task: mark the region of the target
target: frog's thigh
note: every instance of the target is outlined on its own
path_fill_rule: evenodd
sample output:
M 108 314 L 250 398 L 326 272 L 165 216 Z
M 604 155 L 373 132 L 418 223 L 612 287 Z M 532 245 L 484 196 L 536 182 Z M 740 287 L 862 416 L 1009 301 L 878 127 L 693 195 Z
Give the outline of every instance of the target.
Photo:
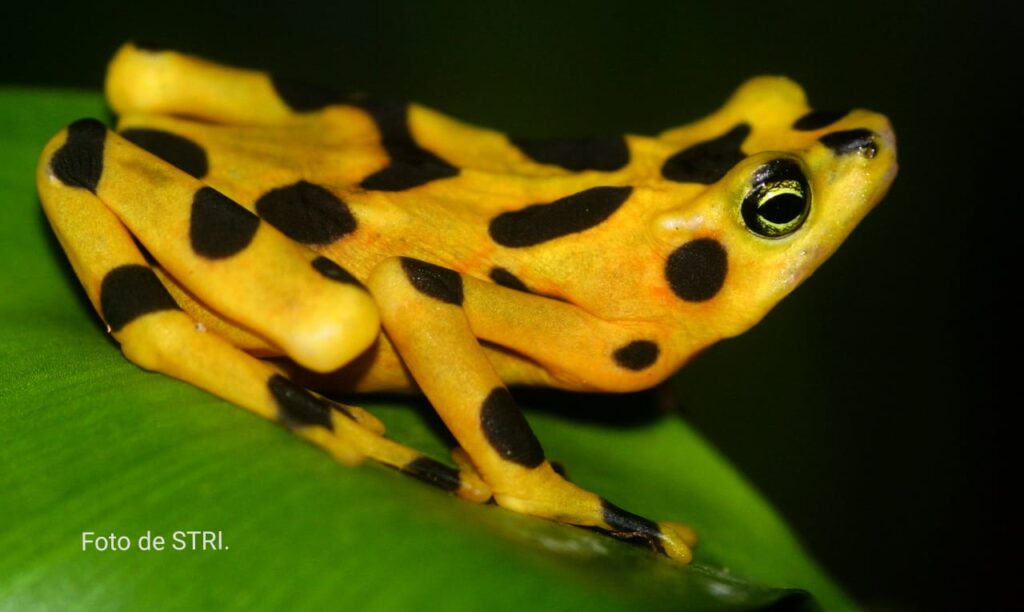
M 352 464 L 368 457 L 472 500 L 483 501 L 490 497 L 489 491 L 471 470 L 462 473 L 380 435 L 380 422 L 360 408 L 344 406 L 312 393 L 292 382 L 272 366 L 243 352 L 215 334 L 210 333 L 180 308 L 138 249 L 128 230 L 95 194 L 95 180 L 70 185 L 52 171 L 45 158 L 36 175 L 44 209 L 89 298 L 128 358 L 142 367 L 179 378 L 271 420 L 284 424 L 298 435 L 323 448 L 343 462 Z M 74 172 L 82 178 L 91 172 L 88 163 Z
M 516 511 L 582 526 L 598 527 L 624 539 L 640 540 L 686 563 L 691 557 L 685 534 L 669 523 L 658 524 L 618 508 L 597 495 L 572 484 L 556 473 L 522 414 L 495 371 L 469 324 L 462 276 L 451 270 L 410 258 L 385 260 L 372 272 L 368 285 L 380 304 L 383 327 L 426 395 L 492 490 L 495 500 L 502 506 Z

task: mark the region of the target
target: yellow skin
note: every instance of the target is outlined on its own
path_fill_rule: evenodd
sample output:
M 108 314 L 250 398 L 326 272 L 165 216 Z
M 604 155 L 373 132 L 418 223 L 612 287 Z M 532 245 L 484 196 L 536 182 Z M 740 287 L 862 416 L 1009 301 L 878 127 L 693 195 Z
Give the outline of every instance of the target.
M 125 45 L 110 64 L 106 91 L 125 138 L 88 119 L 54 136 L 41 155 L 37 178 L 44 209 L 90 299 L 129 359 L 142 367 L 180 378 L 288 427 L 348 464 L 370 457 L 479 502 L 490 498 L 514 511 L 608 531 L 688 563 L 696 536 L 684 525 L 638 518 L 557 475 L 505 390 L 505 385 L 527 384 L 588 391 L 630 391 L 656 386 L 712 342 L 746 331 L 827 258 L 886 191 L 896 172 L 894 135 L 885 117 L 868 111 L 813 115 L 799 86 L 781 77 L 748 80 L 715 114 L 653 137 L 635 136 L 552 146 L 515 142 L 501 133 L 469 126 L 422 107 L 330 98 L 276 81 L 265 73 L 229 68 L 180 54 Z M 337 405 L 291 381 L 329 391 L 419 390 L 426 394 L 461 446 L 453 454 L 457 471 L 384 437 L 382 423 L 360 408 Z

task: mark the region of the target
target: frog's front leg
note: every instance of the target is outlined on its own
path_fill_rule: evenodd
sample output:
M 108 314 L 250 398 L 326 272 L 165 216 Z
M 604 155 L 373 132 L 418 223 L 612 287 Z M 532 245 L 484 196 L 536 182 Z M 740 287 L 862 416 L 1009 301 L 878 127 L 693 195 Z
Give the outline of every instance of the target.
M 601 497 L 567 481 L 553 469 L 540 444 L 478 341 L 479 329 L 487 329 L 488 305 L 497 300 L 527 308 L 545 299 L 470 278 L 442 267 L 408 257 L 383 261 L 371 275 L 368 285 L 380 304 L 382 325 L 416 380 L 491 489 L 498 504 L 515 511 L 577 525 L 602 529 L 622 539 L 642 542 L 682 562 L 690 562 L 693 532 L 680 524 L 653 522 L 617 507 Z M 504 334 L 520 333 L 514 326 L 505 328 Z
M 144 368 L 182 379 L 266 418 L 279 422 L 347 464 L 367 457 L 475 501 L 486 501 L 491 493 L 473 472 L 453 469 L 384 437 L 379 421 L 361 409 L 335 403 L 294 384 L 275 367 L 244 352 L 208 330 L 181 309 L 140 250 L 133 235 L 168 264 L 176 279 L 191 278 L 188 289 L 208 304 L 216 299 L 216 286 L 238 299 L 232 319 L 238 321 L 263 319 L 258 327 L 268 327 L 267 337 L 294 348 L 313 366 L 336 367 L 346 356 L 361 351 L 377 334 L 377 315 L 370 296 L 343 268 L 288 240 L 244 208 L 155 157 L 116 136 L 95 120 L 82 120 L 56 136 L 44 150 L 36 177 L 44 209 L 90 300 L 129 359 Z M 308 329 L 288 329 L 289 318 L 297 313 L 301 317 L 312 317 Z M 289 296 L 310 295 L 324 303 L 308 307 Z M 188 275 L 197 268 L 206 272 L 200 280 Z M 274 310 L 283 298 L 290 309 Z M 336 309 L 364 306 L 340 315 Z M 340 343 L 341 347 L 323 347 L 321 342 Z M 212 227 L 196 230 L 201 223 L 212 223 Z M 324 330 L 318 338 L 317 324 Z

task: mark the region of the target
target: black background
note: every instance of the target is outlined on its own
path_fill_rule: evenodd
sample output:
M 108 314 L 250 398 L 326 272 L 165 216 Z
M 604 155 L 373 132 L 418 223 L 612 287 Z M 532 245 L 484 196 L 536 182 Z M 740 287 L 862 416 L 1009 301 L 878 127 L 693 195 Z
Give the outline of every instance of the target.
M 1013 180 L 996 148 L 1020 117 L 1019 107 L 1006 116 L 998 110 L 1019 70 L 1001 68 L 1018 36 L 997 4 L 903 2 L 714 4 L 517 2 L 485 7 L 476 2 L 359 4 L 212 3 L 185 0 L 141 7 L 126 2 L 38 3 L 5 14 L 7 35 L 0 39 L 0 84 L 100 88 L 106 61 L 121 42 L 132 39 L 184 50 L 228 63 L 265 68 L 308 82 L 420 102 L 462 119 L 524 136 L 563 136 L 625 132 L 654 133 L 714 110 L 737 84 L 757 73 L 784 73 L 804 85 L 814 106 L 824 108 L 866 107 L 889 115 L 899 138 L 901 171 L 889 196 L 822 270 L 747 335 L 718 345 L 685 370 L 677 381 L 684 416 L 718 446 L 785 515 L 812 551 L 858 600 L 873 609 L 929 609 L 1010 604 L 1003 568 L 1014 546 L 995 513 L 1001 489 L 1015 486 L 995 445 L 997 422 L 993 400 L 994 286 L 999 256 L 995 228 L 1009 222 L 1010 206 L 997 192 Z

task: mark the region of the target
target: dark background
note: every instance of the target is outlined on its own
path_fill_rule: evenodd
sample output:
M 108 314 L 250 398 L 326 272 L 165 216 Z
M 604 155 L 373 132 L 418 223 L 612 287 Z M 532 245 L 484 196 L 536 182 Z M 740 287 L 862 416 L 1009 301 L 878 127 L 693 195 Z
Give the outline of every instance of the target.
M 694 119 L 716 108 L 738 83 L 757 73 L 783 73 L 803 84 L 816 108 L 861 106 L 888 114 L 899 138 L 901 171 L 889 196 L 823 269 L 746 336 L 717 345 L 676 380 L 684 416 L 725 453 L 786 516 L 816 557 L 866 606 L 873 609 L 927 609 L 1010 605 L 1002 567 L 1014 545 L 994 511 L 1007 471 L 996 447 L 992 364 L 996 231 L 1007 212 L 996 191 L 1003 163 L 994 148 L 1021 114 L 1001 115 L 997 108 L 1006 95 L 1000 84 L 1020 77 L 1002 68 L 1014 36 L 998 5 L 910 2 L 708 4 L 519 2 L 481 8 L 476 2 L 370 4 L 253 2 L 228 5 L 183 0 L 139 9 L 126 2 L 33 3 L 6 15 L 7 35 L 0 38 L 0 84 L 100 88 L 106 61 L 121 42 L 132 39 L 185 50 L 229 63 L 266 68 L 306 81 L 420 102 L 465 120 L 530 137 L 627 132 L 650 133 Z

